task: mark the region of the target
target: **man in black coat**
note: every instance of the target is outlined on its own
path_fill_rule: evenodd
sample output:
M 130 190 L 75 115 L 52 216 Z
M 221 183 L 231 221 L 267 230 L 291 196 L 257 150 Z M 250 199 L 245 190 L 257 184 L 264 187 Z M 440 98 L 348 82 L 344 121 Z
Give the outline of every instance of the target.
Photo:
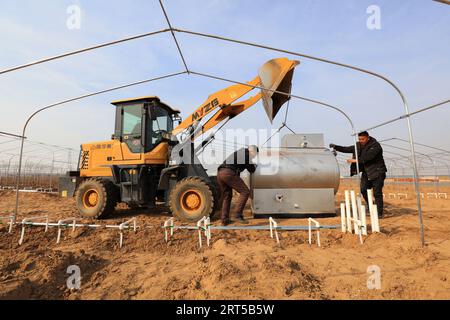
M 367 131 L 365 131 L 358 134 L 359 141 L 357 144 L 358 157 L 360 170 L 362 174 L 361 179 L 361 192 L 367 204 L 368 202 L 367 189 L 374 189 L 375 202 L 378 210 L 378 214 L 380 218 L 383 216 L 383 188 L 387 170 L 383 156 L 383 150 L 379 142 L 374 138 L 369 135 Z M 350 146 L 346 147 L 330 144 L 330 147 L 339 152 L 353 154 L 353 158 L 346 161 L 352 165 L 350 170 L 351 176 L 356 175 L 356 167 L 355 146 Z

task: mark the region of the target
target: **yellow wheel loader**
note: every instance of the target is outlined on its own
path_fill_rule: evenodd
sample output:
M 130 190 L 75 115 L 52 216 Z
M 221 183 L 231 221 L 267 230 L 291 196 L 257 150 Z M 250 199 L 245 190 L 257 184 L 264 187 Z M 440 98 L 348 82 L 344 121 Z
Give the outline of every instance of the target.
M 210 95 L 204 103 L 183 121 L 179 116 L 179 112 L 161 101 L 158 97 L 152 96 L 112 102 L 116 109 L 115 130 L 111 140 L 107 141 L 82 144 L 77 171 L 71 171 L 60 178 L 59 192 L 62 197 L 75 197 L 77 207 L 82 217 L 95 218 L 102 218 L 114 212 L 115 206 L 119 203 L 126 203 L 131 207 L 153 207 L 157 201 L 166 203 L 175 217 L 185 221 L 197 221 L 204 216 L 210 216 L 218 206 L 219 192 L 214 177 L 210 177 L 195 154 L 214 136 L 207 137 L 196 149 L 194 143 L 196 139 L 223 121 L 235 117 L 262 99 L 264 107 L 271 121 L 289 97 L 276 92 L 290 93 L 291 84 L 294 70 L 298 62 L 283 57 L 269 61 L 260 68 L 259 75 L 246 84 L 236 84 Z M 243 101 L 237 101 L 256 87 L 262 88 L 259 93 Z

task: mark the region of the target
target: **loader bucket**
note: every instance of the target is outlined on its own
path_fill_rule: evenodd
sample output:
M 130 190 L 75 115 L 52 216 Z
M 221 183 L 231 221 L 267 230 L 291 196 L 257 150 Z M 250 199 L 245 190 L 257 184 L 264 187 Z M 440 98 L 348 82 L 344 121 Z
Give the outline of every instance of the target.
M 289 96 L 280 93 L 279 92 L 290 94 L 291 88 L 291 84 L 295 67 L 301 62 L 294 60 L 290 60 L 286 58 L 278 58 L 266 62 L 259 70 L 259 78 L 260 76 L 262 91 L 261 89 L 263 105 L 271 123 L 281 108 L 290 98 Z

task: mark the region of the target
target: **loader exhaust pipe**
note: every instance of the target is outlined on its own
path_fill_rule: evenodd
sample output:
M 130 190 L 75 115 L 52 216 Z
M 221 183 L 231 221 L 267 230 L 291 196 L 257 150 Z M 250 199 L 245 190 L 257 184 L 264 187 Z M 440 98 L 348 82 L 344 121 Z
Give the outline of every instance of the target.
M 258 73 L 261 81 L 261 87 L 265 89 L 261 90 L 263 105 L 269 119 L 271 123 L 281 108 L 291 97 L 277 92 L 280 92 L 290 94 L 292 81 L 295 67 L 301 62 L 294 60 L 290 60 L 286 58 L 279 58 L 268 61 L 260 68 Z

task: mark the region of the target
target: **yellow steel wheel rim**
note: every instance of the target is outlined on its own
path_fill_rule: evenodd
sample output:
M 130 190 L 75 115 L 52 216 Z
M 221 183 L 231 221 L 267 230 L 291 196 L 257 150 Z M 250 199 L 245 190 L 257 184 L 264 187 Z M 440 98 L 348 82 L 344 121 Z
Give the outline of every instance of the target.
M 98 192 L 94 189 L 89 189 L 91 190 L 86 191 L 83 196 L 83 205 L 87 208 L 91 208 L 96 207 L 99 201 L 99 196 Z
M 201 207 L 202 203 L 202 198 L 199 192 L 195 190 L 191 189 L 183 193 L 181 197 L 181 205 L 184 211 L 191 213 L 196 211 Z

